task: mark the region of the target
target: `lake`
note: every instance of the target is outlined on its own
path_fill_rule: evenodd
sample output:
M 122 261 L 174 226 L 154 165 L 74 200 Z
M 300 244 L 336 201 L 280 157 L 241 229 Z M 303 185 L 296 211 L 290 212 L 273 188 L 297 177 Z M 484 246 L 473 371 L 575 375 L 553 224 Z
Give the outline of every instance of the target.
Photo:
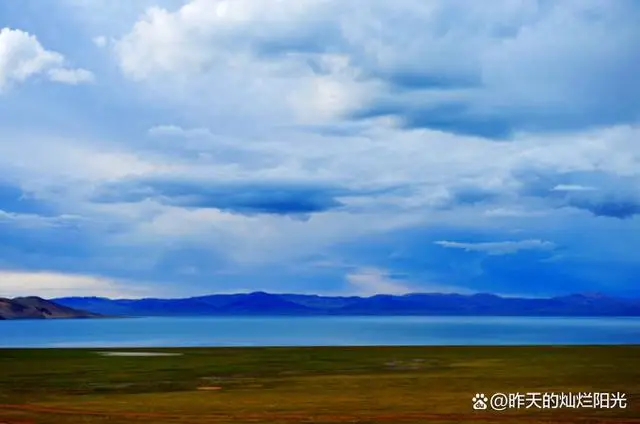
M 598 344 L 640 344 L 640 318 L 570 318 L 498 317 L 376 317 L 154 317 L 107 319 L 0 321 L 0 347 L 161 347 L 216 346 L 299 346 L 392 345 L 549 345 L 560 344 L 575 345 Z

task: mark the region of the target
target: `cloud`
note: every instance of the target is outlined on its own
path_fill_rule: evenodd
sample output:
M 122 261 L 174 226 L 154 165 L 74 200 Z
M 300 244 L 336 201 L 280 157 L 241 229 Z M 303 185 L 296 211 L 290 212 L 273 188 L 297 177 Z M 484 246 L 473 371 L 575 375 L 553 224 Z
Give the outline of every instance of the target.
M 94 44 L 98 47 L 105 47 L 107 44 L 107 38 L 104 36 L 97 36 L 92 39 L 92 40 Z
M 346 293 L 355 295 L 368 296 L 383 294 L 401 295 L 411 293 L 424 293 L 428 292 L 447 293 L 467 293 L 471 292 L 467 288 L 443 284 L 421 281 L 412 281 L 408 275 L 401 275 L 395 274 L 387 270 L 375 267 L 351 267 L 350 271 L 346 274 L 345 279 L 348 285 L 345 289 Z
M 570 184 L 560 184 L 558 185 L 557 185 L 550 190 L 555 191 L 563 191 L 567 192 L 576 191 L 586 191 L 597 190 L 593 187 Z
M 622 219 L 629 219 L 636 215 L 640 215 L 640 201 L 636 200 L 622 199 L 570 199 L 568 203 L 570 206 L 586 210 L 597 216 L 608 217 Z
M 156 180 L 146 181 L 134 181 L 104 187 L 103 193 L 96 195 L 95 200 L 101 202 L 136 202 L 151 199 L 166 205 L 189 208 L 210 208 L 237 213 L 258 214 L 294 215 L 321 212 L 344 206 L 336 197 L 343 195 L 349 195 L 348 191 L 317 185 L 308 185 L 296 183 L 258 182 L 213 183 L 209 182 Z
M 60 68 L 58 69 L 53 69 L 49 71 L 49 77 L 51 81 L 74 85 L 85 83 L 93 82 L 95 79 L 94 75 L 89 71 L 82 69 L 68 69 Z
M 116 144 L 101 143 L 90 138 L 76 137 L 68 137 L 37 133 L 33 135 L 27 132 L 21 133 L 9 132 L 0 143 L 0 165 L 7 180 L 18 179 L 22 188 L 34 195 L 39 194 L 46 187 L 64 190 L 64 186 L 73 181 L 77 184 L 70 191 L 83 190 L 89 184 L 114 180 L 120 178 L 152 174 L 158 172 L 167 172 L 181 168 L 181 163 L 171 162 L 170 158 L 146 157 L 139 152 Z
M 567 206 L 588 211 L 596 216 L 623 219 L 631 218 L 636 215 L 640 215 L 640 191 L 631 189 L 623 189 L 618 188 L 604 191 L 582 191 L 572 192 L 560 201 Z M 633 187 L 633 185 L 625 185 L 621 187 Z
M 194 128 L 186 129 L 179 126 L 173 125 L 158 125 L 148 129 L 148 135 L 156 137 L 181 137 L 188 138 L 211 137 L 212 135 L 211 131 L 206 128 Z
M 386 271 L 374 268 L 361 268 L 347 274 L 345 278 L 355 292 L 360 295 L 391 294 L 405 294 L 413 291 L 405 282 L 396 280 L 390 277 Z
M 524 194 L 543 198 L 556 207 L 570 207 L 588 211 L 596 216 L 624 219 L 640 214 L 640 192 L 637 188 L 640 181 L 640 175 L 625 176 L 612 174 L 594 170 L 586 170 L 567 172 L 559 172 L 547 169 L 525 172 L 519 176 L 523 184 L 521 189 Z M 557 183 L 565 180 L 569 183 Z
M 23 82 L 38 75 L 42 75 L 52 81 L 68 84 L 75 84 L 93 81 L 93 74 L 86 70 L 69 68 L 65 67 L 65 58 L 59 53 L 44 49 L 35 36 L 21 30 L 8 28 L 1 28 L 0 33 L 0 91 L 14 83 Z
M 462 249 L 468 252 L 483 252 L 492 255 L 504 255 L 513 254 L 523 250 L 545 250 L 554 249 L 555 245 L 552 243 L 547 241 L 530 239 L 532 240 L 492 242 L 487 242 L 471 243 L 447 241 L 437 241 L 434 243 L 446 248 Z
M 0 179 L 0 209 L 6 213 L 26 213 L 47 214 L 51 212 L 51 211 L 47 204 L 37 197 L 11 182 L 5 182 Z
M 504 2 L 495 14 L 484 14 L 468 3 L 435 3 L 435 13 L 420 15 L 424 19 L 433 18 L 433 25 L 412 43 L 415 55 L 407 55 L 406 49 L 398 49 L 396 54 L 409 58 L 424 57 L 446 51 L 445 66 L 454 67 L 443 72 L 435 69 L 432 61 L 412 64 L 424 73 L 424 84 L 416 85 L 413 77 L 399 87 L 397 79 L 389 80 L 390 90 L 358 112 L 358 116 L 394 115 L 400 117 L 408 127 L 426 127 L 464 134 L 474 134 L 494 138 L 507 138 L 518 132 L 548 132 L 628 122 L 637 120 L 637 87 L 631 88 L 633 95 L 625 92 L 629 87 L 618 77 L 638 71 L 637 65 L 629 61 L 630 57 L 638 58 L 638 29 L 631 29 L 631 16 L 638 16 L 638 8 L 630 3 L 621 2 L 611 9 L 608 3 L 592 1 L 588 4 L 520 2 L 509 11 Z M 456 72 L 468 75 L 459 82 L 440 82 L 436 75 L 450 76 Z M 573 28 L 570 32 L 557 33 L 562 26 Z M 546 71 L 534 73 L 532 63 Z M 458 16 L 456 20 L 446 20 L 444 16 Z M 592 38 L 593 33 L 601 33 L 600 39 Z M 614 30 L 613 25 L 620 25 L 624 30 Z M 510 16 L 505 16 L 505 12 L 515 12 Z M 401 32 L 398 38 L 408 36 Z
M 0 296 L 10 297 L 25 296 L 36 294 L 45 298 L 52 298 L 68 296 L 98 296 L 120 298 L 139 297 L 149 293 L 143 287 L 119 282 L 106 278 L 87 275 L 78 275 L 44 271 L 38 272 L 19 270 L 0 270 Z
M 491 217 L 508 218 L 514 218 L 539 217 L 545 215 L 546 211 L 527 210 L 520 208 L 497 208 L 493 209 L 485 210 L 484 215 Z
M 324 122 L 346 117 L 356 119 L 393 115 L 408 128 L 428 128 L 502 139 L 524 131 L 555 131 L 636 122 L 640 91 L 637 84 L 627 84 L 640 70 L 640 31 L 636 25 L 640 10 L 634 2 L 592 0 L 577 2 L 498 1 L 490 14 L 479 3 L 407 0 L 393 6 L 382 0 L 369 1 L 367 8 L 336 1 L 253 0 L 192 0 L 177 8 L 151 7 L 114 46 L 123 73 L 137 81 L 156 81 L 159 76 L 170 85 L 181 87 L 190 81 L 215 92 L 243 91 L 250 87 L 252 93 L 279 99 L 276 110 L 285 115 L 292 114 L 302 121 Z M 285 77 L 289 90 L 283 91 Z
M 28 228 L 47 227 L 71 227 L 84 219 L 82 217 L 74 215 L 44 216 L 36 214 L 18 213 L 8 212 L 0 209 L 0 226 L 9 224 L 14 227 L 24 227 Z
M 484 237 L 508 225 L 501 219 L 487 219 L 484 211 L 499 208 L 546 212 L 547 221 L 527 216 L 510 217 L 508 227 L 526 229 L 526 236 L 537 240 L 546 223 L 555 229 L 590 228 L 588 221 L 577 221 L 545 196 L 534 196 L 522 191 L 527 179 L 515 171 L 540 164 L 549 169 L 591 169 L 596 162 L 604 171 L 596 179 L 613 172 L 633 172 L 633 167 L 625 162 L 634 148 L 635 129 L 621 132 L 618 128 L 576 135 L 522 137 L 509 144 L 424 130 L 404 130 L 375 121 L 352 134 L 320 134 L 292 129 L 279 130 L 262 138 L 216 136 L 202 142 L 213 153 L 221 144 L 235 146 L 239 154 L 231 159 L 228 155 L 201 158 L 181 157 L 162 149 L 140 151 L 134 146 L 105 145 L 92 140 L 31 138 L 6 146 L 0 144 L 7 176 L 18 178 L 33 194 L 56 207 L 56 214 L 77 214 L 102 224 L 82 227 L 80 233 L 90 235 L 96 254 L 104 249 L 124 257 L 140 251 L 151 261 L 171 246 L 195 246 L 211 256 L 210 262 L 223 261 L 225 268 L 249 270 L 257 263 L 283 267 L 309 254 L 327 253 L 342 243 L 367 244 L 368 237 L 402 229 L 414 231 L 439 228 L 458 229 L 453 233 L 444 231 L 435 239 L 450 240 L 467 236 L 456 231 L 486 230 Z M 595 186 L 596 181 L 563 179 L 556 176 L 545 183 L 546 191 L 564 182 Z M 17 171 L 15 163 L 25 164 Z M 621 180 L 626 187 L 632 181 Z M 110 265 L 110 273 L 118 271 Z
M 317 27 L 322 24 L 313 13 L 322 7 L 321 2 L 313 0 L 303 5 L 288 1 L 259 1 L 241 0 L 232 2 L 205 0 L 195 0 L 187 3 L 173 12 L 160 7 L 152 7 L 136 22 L 131 32 L 121 39 L 116 47 L 123 71 L 132 78 L 143 79 L 157 72 L 175 72 L 200 73 L 228 54 L 227 49 L 250 53 L 257 49 L 275 54 L 292 49 L 319 46 L 318 41 L 313 39 Z M 136 54 L 141 47 L 147 50 L 146 59 L 136 58 Z M 166 47 L 161 49 L 161 42 Z
M 32 21 L 27 38 L 41 47 L 31 73 L 20 81 L 49 80 L 56 74 L 70 84 L 84 79 L 74 67 L 52 52 L 89 63 L 101 80 L 89 90 L 62 90 L 55 84 L 23 85 L 20 90 L 5 90 L 0 105 L 0 267 L 109 277 L 115 280 L 151 281 L 158 290 L 169 285 L 189 294 L 239 287 L 295 291 L 340 290 L 346 276 L 369 265 L 397 284 L 429 288 L 432 282 L 483 291 L 530 293 L 538 290 L 536 281 L 549 281 L 549 292 L 607 286 L 616 293 L 634 289 L 638 219 L 640 163 L 637 68 L 638 12 L 634 2 L 593 0 L 581 2 L 496 1 L 491 10 L 473 2 L 401 0 L 398 4 L 375 0 L 363 5 L 337 1 L 241 0 L 224 3 L 211 0 L 141 0 L 134 2 L 62 0 L 40 8 L 8 7 L 0 13 L 9 26 Z M 543 267 L 538 259 L 557 252 L 531 250 L 515 255 L 474 254 L 432 243 L 513 240 L 551 240 L 562 249 L 562 259 Z M 351 268 L 313 267 L 310 257 L 328 257 Z M 97 34 L 105 38 L 103 51 L 90 43 Z M 5 88 L 20 83 L 12 76 Z

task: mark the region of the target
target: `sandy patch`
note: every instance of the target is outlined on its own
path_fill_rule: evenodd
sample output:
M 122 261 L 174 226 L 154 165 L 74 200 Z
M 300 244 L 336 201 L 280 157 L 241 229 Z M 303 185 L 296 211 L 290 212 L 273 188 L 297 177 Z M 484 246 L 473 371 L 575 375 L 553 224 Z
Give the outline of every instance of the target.
M 182 353 L 177 353 L 155 352 L 133 352 L 111 351 L 107 352 L 101 351 L 103 352 L 95 352 L 98 354 L 103 356 L 122 357 L 154 357 L 175 356 L 182 356 Z

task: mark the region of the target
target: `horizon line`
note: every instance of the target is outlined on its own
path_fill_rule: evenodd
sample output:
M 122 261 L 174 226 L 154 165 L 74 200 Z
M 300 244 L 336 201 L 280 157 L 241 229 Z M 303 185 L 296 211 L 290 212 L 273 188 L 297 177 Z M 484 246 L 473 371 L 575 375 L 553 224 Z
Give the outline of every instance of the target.
M 486 292 L 467 293 L 449 292 L 411 292 L 399 294 L 389 293 L 379 293 L 366 295 L 348 294 L 329 294 L 307 293 L 281 292 L 270 292 L 259 290 L 254 291 L 213 293 L 192 296 L 174 297 L 115 297 L 91 295 L 84 296 L 78 295 L 47 297 L 46 299 L 50 300 L 74 298 L 89 298 L 115 300 L 179 300 L 194 299 L 212 296 L 227 296 L 242 295 L 263 294 L 277 296 L 310 296 L 330 298 L 370 298 L 378 296 L 387 296 L 400 297 L 414 295 L 432 295 L 455 296 L 469 297 L 478 296 L 489 296 L 507 299 L 551 299 L 575 296 L 598 298 L 623 299 L 640 299 L 638 296 L 628 296 L 610 295 L 598 292 L 574 292 L 563 294 L 540 296 L 514 295 L 509 295 Z M 20 297 L 40 297 L 31 295 L 33 296 L 16 296 L 13 298 Z

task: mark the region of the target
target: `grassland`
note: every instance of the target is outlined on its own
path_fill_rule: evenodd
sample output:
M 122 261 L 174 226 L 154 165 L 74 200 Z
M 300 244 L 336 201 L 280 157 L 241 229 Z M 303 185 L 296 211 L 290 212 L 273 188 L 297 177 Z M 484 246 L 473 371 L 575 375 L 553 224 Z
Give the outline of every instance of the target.
M 110 357 L 97 354 L 98 349 L 0 350 L 0 423 L 20 424 L 121 423 L 276 423 L 537 423 L 640 423 L 640 346 L 588 347 L 404 347 L 350 348 L 251 348 L 151 349 L 155 352 L 181 353 L 177 356 L 137 357 Z M 473 411 L 471 403 L 472 394 L 503 392 L 564 392 L 626 392 L 628 401 L 627 409 L 565 409 L 553 410 Z

